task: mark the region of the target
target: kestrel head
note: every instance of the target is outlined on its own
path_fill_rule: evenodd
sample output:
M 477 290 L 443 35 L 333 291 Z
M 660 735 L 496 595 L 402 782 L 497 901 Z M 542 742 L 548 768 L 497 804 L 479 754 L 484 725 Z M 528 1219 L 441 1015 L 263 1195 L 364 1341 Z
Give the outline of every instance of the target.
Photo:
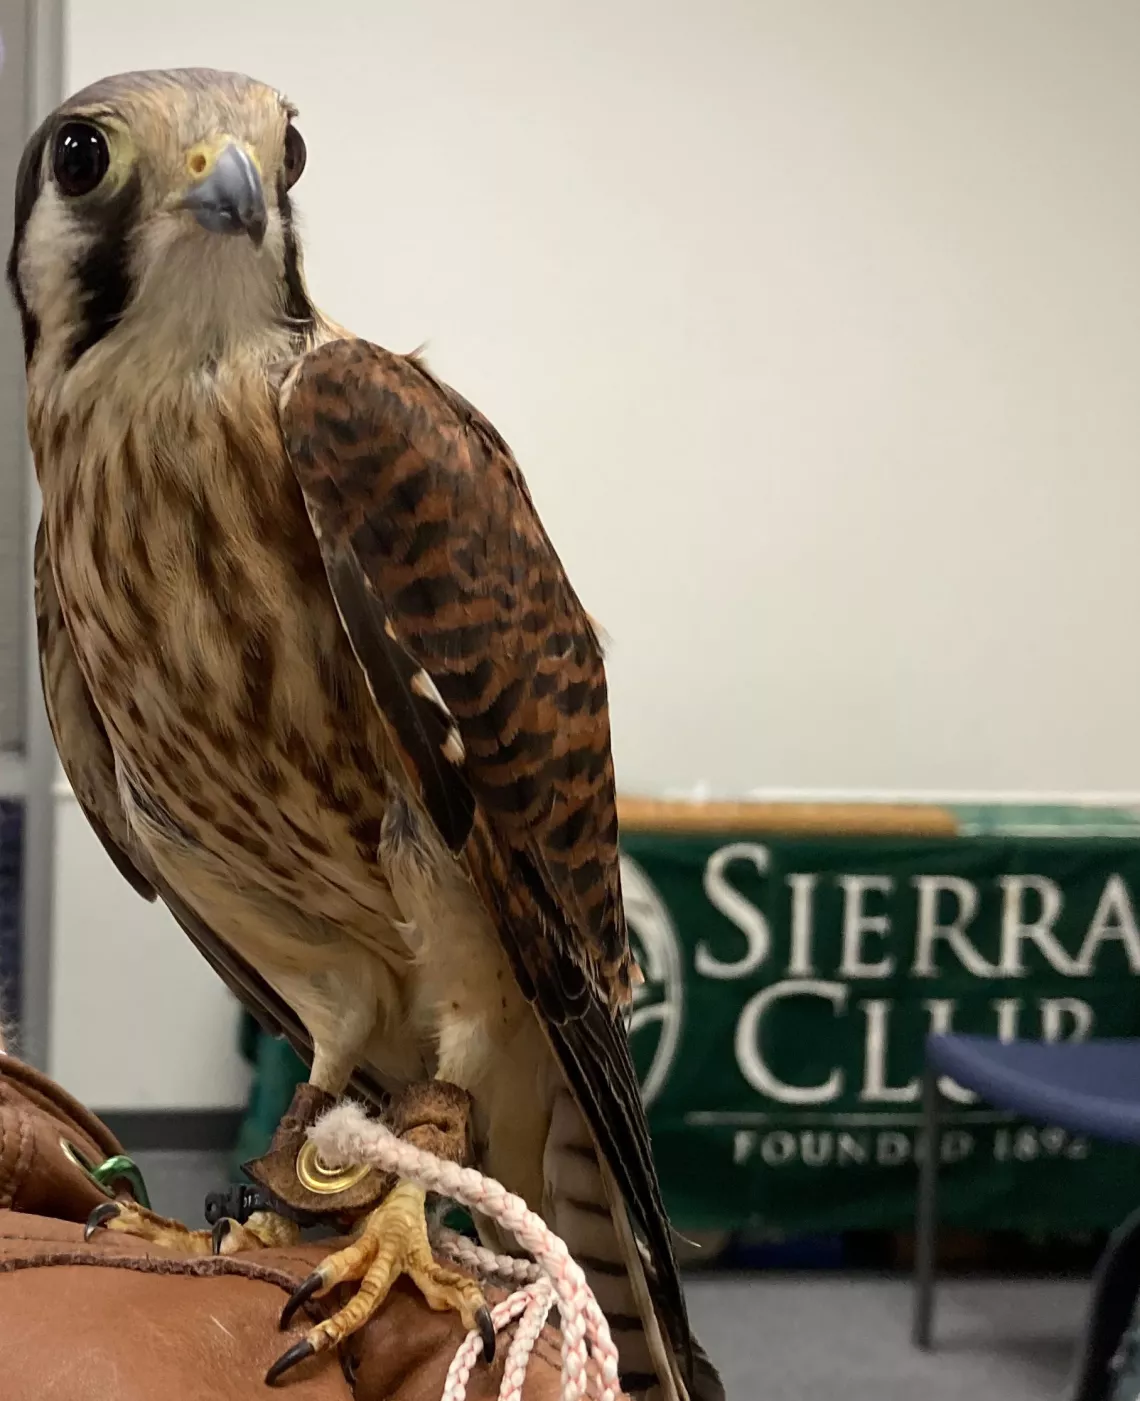
M 270 331 L 304 335 L 315 315 L 306 293 L 289 194 L 305 165 L 305 145 L 293 122 L 296 110 L 275 89 L 241 75 L 202 69 L 126 73 L 105 79 L 74 95 L 49 116 L 28 142 L 17 175 L 14 239 L 6 273 L 22 319 L 27 363 L 55 377 L 98 360 L 102 370 L 130 357 L 132 346 L 164 361 L 214 362 L 240 344 L 264 344 Z

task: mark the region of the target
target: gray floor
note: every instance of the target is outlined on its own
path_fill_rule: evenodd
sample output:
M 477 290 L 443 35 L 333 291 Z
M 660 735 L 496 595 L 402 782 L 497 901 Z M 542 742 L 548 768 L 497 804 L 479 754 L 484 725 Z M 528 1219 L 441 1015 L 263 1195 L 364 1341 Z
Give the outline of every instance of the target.
M 1087 1285 L 1069 1281 L 954 1281 L 939 1288 L 936 1351 L 928 1356 L 915 1352 L 908 1341 L 910 1294 L 906 1279 L 858 1276 L 763 1274 L 740 1276 L 701 1273 L 691 1277 L 688 1286 L 695 1327 L 705 1347 L 721 1369 L 730 1401 L 1045 1401 L 1062 1396 L 1087 1297 Z M 228 1160 L 218 1153 L 137 1153 L 157 1211 L 200 1225 L 205 1193 L 228 1185 Z
M 1087 1286 L 1078 1282 L 955 1281 L 939 1289 L 936 1351 L 927 1355 L 916 1352 L 909 1343 L 910 1283 L 898 1278 L 765 1275 L 691 1277 L 688 1289 L 694 1324 L 704 1346 L 720 1367 L 730 1401 L 945 1401 L 1045 1401 L 1062 1395 L 1087 1296 Z

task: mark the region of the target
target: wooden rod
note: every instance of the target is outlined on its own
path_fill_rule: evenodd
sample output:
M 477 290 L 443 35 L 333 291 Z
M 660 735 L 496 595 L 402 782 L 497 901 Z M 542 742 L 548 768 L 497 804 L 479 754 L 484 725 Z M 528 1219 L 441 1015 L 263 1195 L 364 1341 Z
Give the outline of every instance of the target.
M 617 803 L 621 828 L 630 831 L 734 835 L 752 833 L 798 835 L 887 836 L 957 836 L 958 822 L 950 810 L 932 805 L 876 803 L 823 803 L 661 800 L 634 796 L 620 796 Z

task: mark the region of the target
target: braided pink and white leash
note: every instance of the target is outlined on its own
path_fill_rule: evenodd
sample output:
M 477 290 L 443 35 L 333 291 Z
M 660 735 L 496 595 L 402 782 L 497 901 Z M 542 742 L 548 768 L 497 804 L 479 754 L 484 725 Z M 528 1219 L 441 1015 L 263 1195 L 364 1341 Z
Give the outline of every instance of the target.
M 368 1118 L 359 1104 L 344 1103 L 327 1112 L 309 1131 L 324 1162 L 337 1165 L 370 1164 L 477 1211 L 506 1230 L 534 1257 L 532 1262 L 494 1253 L 449 1230 L 437 1231 L 432 1244 L 452 1261 L 482 1277 L 517 1287 L 491 1311 L 496 1332 L 516 1319 L 520 1320 L 508 1352 L 498 1401 L 523 1401 L 523 1384 L 531 1353 L 553 1306 L 558 1306 L 562 1339 L 562 1401 L 580 1401 L 589 1394 L 591 1362 L 599 1382 L 596 1401 L 621 1401 L 617 1353 L 607 1324 L 582 1271 L 570 1255 L 564 1242 L 519 1198 L 493 1179 L 439 1158 L 396 1137 L 382 1123 Z M 483 1348 L 477 1331 L 468 1334 L 450 1365 L 441 1401 L 465 1401 L 469 1376 Z

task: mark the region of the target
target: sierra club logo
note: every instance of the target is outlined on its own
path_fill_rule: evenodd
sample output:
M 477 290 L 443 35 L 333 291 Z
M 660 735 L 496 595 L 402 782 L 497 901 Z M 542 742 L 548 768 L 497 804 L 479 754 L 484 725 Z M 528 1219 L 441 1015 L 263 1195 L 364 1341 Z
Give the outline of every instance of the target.
M 771 849 L 752 840 L 709 846 L 700 879 L 668 886 L 678 901 L 671 911 L 644 865 L 623 852 L 621 868 L 630 941 L 645 978 L 634 994 L 626 1023 L 647 1106 L 663 1097 L 677 1059 L 691 989 L 685 977 L 724 987 L 717 1021 L 701 1028 L 704 1050 L 720 1056 L 723 1075 L 702 1080 L 698 1099 L 684 1110 L 688 1126 L 732 1130 L 733 1165 L 744 1166 L 756 1155 L 771 1167 L 797 1160 L 816 1169 L 834 1161 L 889 1166 L 911 1160 L 917 1130 L 922 1040 L 926 1031 L 978 1030 L 1009 1040 L 1028 1035 L 1047 1041 L 1083 1039 L 1092 1032 L 1112 974 L 1140 973 L 1140 926 L 1126 877 L 1103 859 L 1082 870 L 1069 857 L 1054 876 L 1005 869 L 1006 853 L 988 849 L 954 872 L 922 871 L 909 856 L 893 869 L 876 847 L 863 853 L 872 869 L 778 870 L 773 893 Z M 942 1092 L 992 1133 L 992 1156 L 1082 1156 L 1088 1148 L 1046 1129 L 1032 1144 L 975 1106 L 972 1093 L 943 1079 Z M 957 1136 L 973 1150 L 982 1140 L 964 1130 Z M 689 948 L 680 939 L 681 928 L 700 933 Z
M 620 859 L 624 905 L 631 945 L 645 979 L 635 990 L 627 1023 L 631 1044 L 641 1076 L 642 1097 L 648 1108 L 666 1085 L 679 1045 L 684 1013 L 684 962 L 680 942 L 668 908 L 640 865 L 623 853 Z

